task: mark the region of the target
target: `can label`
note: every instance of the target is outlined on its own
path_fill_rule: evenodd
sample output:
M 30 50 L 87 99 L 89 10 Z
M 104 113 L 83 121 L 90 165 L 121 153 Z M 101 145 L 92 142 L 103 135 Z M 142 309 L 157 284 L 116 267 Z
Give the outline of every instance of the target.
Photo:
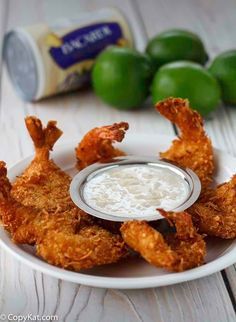
M 77 63 L 85 61 L 90 59 L 94 59 L 103 49 L 109 45 L 114 44 L 118 44 L 122 39 L 122 31 L 118 23 L 98 23 L 100 24 L 95 24 L 82 28 L 77 29 L 67 34 L 60 38 L 55 34 L 48 34 L 48 43 L 52 42 L 53 44 L 49 51 L 53 59 L 60 68 L 66 69 Z
M 113 45 L 133 47 L 133 37 L 129 25 L 123 15 L 118 10 L 106 8 L 97 11 L 82 15 L 77 18 L 69 19 L 49 25 L 43 24 L 17 28 L 15 35 L 22 44 L 22 48 L 27 51 L 23 53 L 25 58 L 31 56 L 33 59 L 24 62 L 30 66 L 31 63 L 36 68 L 30 72 L 21 73 L 17 69 L 12 77 L 19 80 L 19 76 L 29 81 L 20 82 L 21 86 L 20 90 L 27 99 L 28 87 L 23 85 L 29 83 L 31 78 L 35 80 L 35 92 L 28 95 L 30 100 L 36 100 L 59 93 L 71 91 L 82 87 L 90 81 L 90 73 L 96 57 L 103 49 L 109 45 Z M 6 45 L 14 47 L 14 43 L 10 42 Z M 23 71 L 28 69 L 26 67 Z

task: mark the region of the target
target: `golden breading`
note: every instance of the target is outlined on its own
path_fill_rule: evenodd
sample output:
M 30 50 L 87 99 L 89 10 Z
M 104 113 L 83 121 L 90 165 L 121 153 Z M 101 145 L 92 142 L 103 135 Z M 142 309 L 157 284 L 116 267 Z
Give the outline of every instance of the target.
M 77 235 L 69 234 L 66 235 L 61 232 L 54 232 L 52 231 L 46 235 L 42 242 L 37 245 L 37 254 L 43 258 L 49 263 L 58 266 L 78 271 L 82 269 L 94 267 L 95 266 L 117 262 L 128 254 L 124 243 L 122 239 L 119 235 L 115 235 L 98 226 L 89 226 L 81 229 Z
M 17 178 L 13 185 L 12 192 L 13 197 L 21 203 L 27 206 L 33 206 L 39 209 L 44 209 L 45 211 L 52 212 L 58 211 L 61 212 L 73 208 L 74 206 L 69 194 L 69 187 L 72 179 L 54 163 L 54 161 L 49 159 L 49 154 L 58 138 L 60 137 L 62 133 L 56 126 L 56 122 L 52 121 L 48 122 L 47 128 L 43 128 L 41 121 L 34 117 L 27 117 L 25 121 L 30 135 L 34 143 L 36 154 L 33 160 L 23 173 L 22 175 Z
M 188 100 L 186 100 L 179 98 L 169 98 L 156 104 L 156 108 L 159 112 L 173 123 L 178 126 L 181 132 L 179 138 L 174 140 L 171 147 L 166 152 L 160 153 L 160 156 L 165 159 L 175 162 L 179 165 L 185 167 L 192 169 L 198 176 L 201 182 L 203 189 L 207 188 L 212 181 L 214 167 L 213 150 L 211 141 L 207 136 L 204 130 L 202 117 L 197 112 L 190 108 Z
M 125 132 L 129 127 L 128 123 L 124 122 L 116 123 L 112 125 L 108 126 L 98 127 L 93 129 L 86 134 L 76 149 L 77 165 L 78 169 L 80 170 L 90 165 L 99 161 L 102 162 L 106 161 L 115 157 L 125 155 L 125 153 L 116 148 L 113 147 L 113 141 L 121 142 L 124 138 Z
M 0 212 L 3 225 L 11 234 L 13 240 L 18 243 L 36 244 L 37 254 L 50 263 L 63 267 L 78 271 L 78 270 L 90 268 L 94 266 L 116 262 L 127 255 L 127 249 L 120 235 L 111 233 L 100 227 L 95 225 L 80 225 L 80 210 L 75 208 L 66 211 L 62 213 L 58 212 L 54 214 L 31 207 L 22 205 L 18 201 L 14 200 L 10 193 L 11 186 L 6 176 L 6 170 L 5 165 L 2 161 L 0 164 L 0 182 L 2 183 L 0 187 Z
M 25 120 L 28 131 L 34 143 L 36 153 L 33 160 L 21 176 L 17 178 L 12 187 L 7 177 L 6 163 L 0 161 L 0 218 L 4 227 L 10 234 L 14 242 L 35 245 L 37 254 L 50 264 L 77 271 L 100 265 L 113 263 L 130 256 L 128 246 L 139 254 L 151 264 L 172 271 L 179 272 L 199 266 L 204 263 L 204 259 L 206 252 L 205 235 L 216 236 L 223 238 L 236 238 L 236 175 L 227 183 L 220 185 L 215 189 L 209 189 L 212 179 L 214 168 L 213 151 L 211 143 L 204 130 L 201 116 L 190 108 L 187 100 L 170 98 L 156 104 L 157 110 L 180 128 L 181 132 L 180 137 L 174 141 L 168 151 L 161 153 L 161 157 L 193 170 L 200 178 L 203 190 L 199 200 L 186 212 L 175 213 L 159 210 L 165 219 L 159 222 L 149 223 L 142 221 L 132 221 L 123 223 L 106 221 L 89 215 L 75 206 L 70 198 L 69 189 L 71 178 L 56 165 L 50 158 L 50 151 L 62 133 L 56 126 L 56 122 L 52 121 L 48 122 L 47 127 L 43 128 L 41 121 L 34 117 L 29 117 Z M 115 148 L 112 143 L 122 141 L 128 128 L 128 123 L 122 122 L 93 129 L 86 134 L 76 149 L 77 165 L 79 170 L 96 162 L 106 162 L 117 156 L 125 155 L 125 153 Z
M 210 236 L 214 236 L 226 239 L 236 238 L 236 175 L 234 175 L 229 182 L 221 184 L 215 189 L 209 190 L 202 194 L 201 198 L 191 207 L 188 211 L 192 214 L 195 225 L 199 228 L 199 231 L 206 234 Z
M 159 210 L 164 217 L 176 227 L 176 233 L 170 233 L 166 235 L 163 235 L 150 226 L 147 222 L 141 221 L 132 221 L 126 222 L 122 225 L 121 230 L 122 236 L 125 242 L 134 250 L 141 254 L 142 257 L 151 264 L 159 267 L 166 268 L 167 270 L 179 272 L 199 266 L 203 264 L 206 251 L 206 246 L 202 236 L 197 233 L 192 223 L 191 216 L 184 212 L 178 213 L 166 212 L 162 210 Z

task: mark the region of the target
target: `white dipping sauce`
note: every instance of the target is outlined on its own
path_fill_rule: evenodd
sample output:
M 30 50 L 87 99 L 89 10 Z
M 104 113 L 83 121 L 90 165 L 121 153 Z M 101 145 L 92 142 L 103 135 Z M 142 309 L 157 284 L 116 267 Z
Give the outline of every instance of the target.
M 162 208 L 166 210 L 171 210 L 181 205 L 186 199 L 189 193 L 189 189 L 188 185 L 180 175 L 166 168 L 144 165 L 133 165 L 129 166 L 122 166 L 111 168 L 104 172 L 99 173 L 88 181 L 84 188 L 84 196 L 86 203 L 96 210 L 115 216 L 128 217 L 136 216 L 137 217 L 152 216 L 157 214 L 156 208 Z

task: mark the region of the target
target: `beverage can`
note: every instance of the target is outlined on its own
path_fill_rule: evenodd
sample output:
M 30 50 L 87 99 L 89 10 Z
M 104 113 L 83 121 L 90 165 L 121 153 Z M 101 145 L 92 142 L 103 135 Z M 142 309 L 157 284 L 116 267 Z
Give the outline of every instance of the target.
M 90 82 L 90 73 L 96 57 L 103 49 L 110 45 L 133 47 L 133 38 L 131 30 L 126 18 L 119 10 L 112 8 L 106 8 L 94 12 L 82 14 L 77 18 L 65 19 L 51 25 L 41 24 L 25 27 L 19 27 L 7 33 L 4 39 L 3 53 L 9 76 L 14 87 L 20 96 L 27 101 L 36 101 L 42 98 L 65 92 L 72 91 L 83 87 Z

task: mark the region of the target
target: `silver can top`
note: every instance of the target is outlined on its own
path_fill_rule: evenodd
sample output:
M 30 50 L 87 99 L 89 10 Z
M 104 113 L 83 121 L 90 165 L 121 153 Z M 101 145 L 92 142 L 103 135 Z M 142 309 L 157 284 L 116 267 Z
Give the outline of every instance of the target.
M 12 31 L 7 33 L 4 39 L 3 52 L 3 57 L 6 64 L 8 73 L 10 78 L 20 97 L 27 101 L 33 101 L 36 97 L 38 86 L 38 76 L 37 67 L 34 55 L 29 43 L 27 39 L 23 33 L 16 31 Z
M 97 209 L 90 203 L 86 197 L 86 188 L 93 178 L 102 174 L 107 173 L 113 169 L 117 169 L 137 165 L 143 165 L 158 169 L 166 169 L 178 176 L 180 180 L 182 180 L 187 187 L 188 192 L 186 194 L 183 201 L 178 206 L 173 209 L 169 209 L 169 210 L 178 212 L 183 211 L 191 206 L 196 201 L 200 194 L 201 188 L 201 184 L 199 178 L 192 170 L 178 167 L 178 166 L 172 163 L 152 157 L 127 156 L 115 158 L 107 163 L 96 163 L 79 172 L 73 179 L 70 188 L 70 194 L 73 201 L 78 207 L 93 216 L 108 220 L 114 221 L 141 220 L 145 220 L 149 221 L 163 218 L 158 211 L 151 215 L 138 216 L 134 214 L 128 216 L 124 214 L 118 216 L 114 214 L 106 212 L 105 209 Z

